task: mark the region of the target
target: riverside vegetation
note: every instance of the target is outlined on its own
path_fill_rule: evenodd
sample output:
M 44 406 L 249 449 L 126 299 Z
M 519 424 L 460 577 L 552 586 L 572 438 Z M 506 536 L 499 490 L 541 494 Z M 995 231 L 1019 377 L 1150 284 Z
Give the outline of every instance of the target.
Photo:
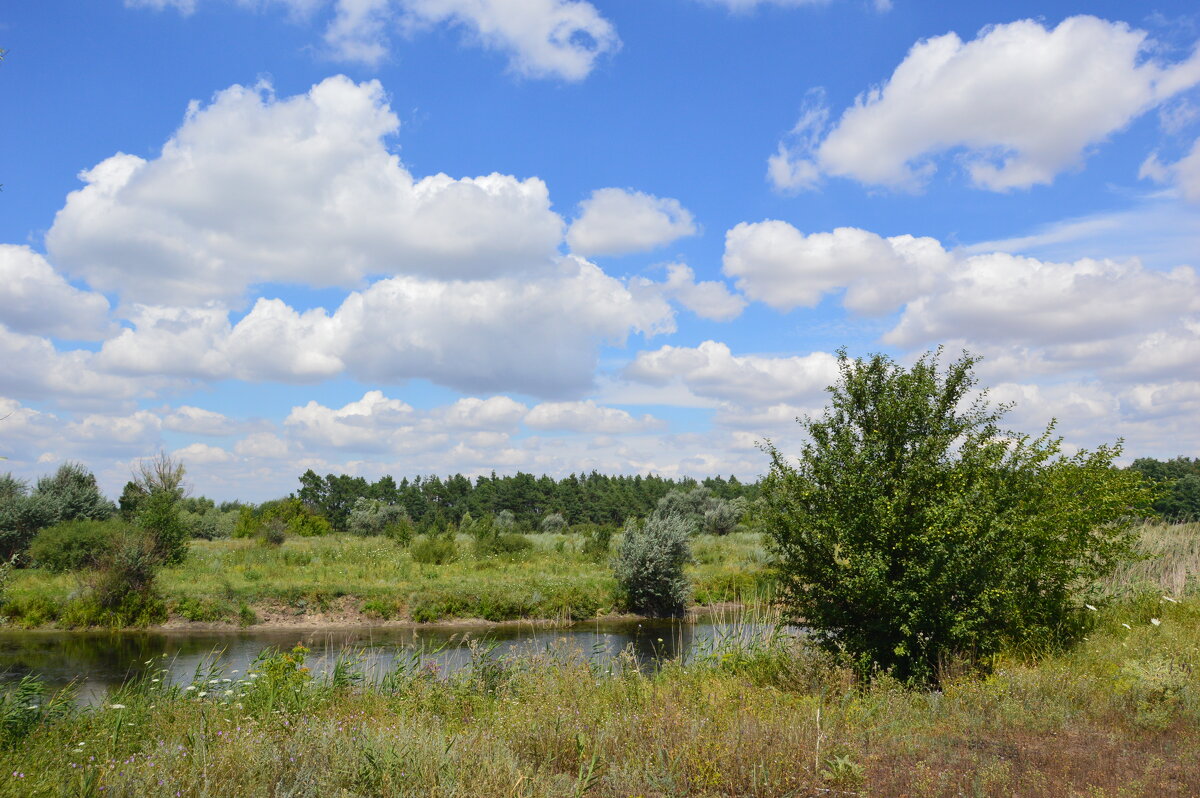
M 985 677 L 948 675 L 937 691 L 907 689 L 887 676 L 867 680 L 772 624 L 779 616 L 762 609 L 763 632 L 728 636 L 704 657 L 642 673 L 631 660 L 600 668 L 567 647 L 517 659 L 493 659 L 482 646 L 470 667 L 448 678 L 405 660 L 377 683 L 362 678 L 351 650 L 323 677 L 311 678 L 303 650 L 266 652 L 250 673 L 201 672 L 189 683 L 165 684 L 153 673 L 109 693 L 101 704 L 80 707 L 67 694 L 49 695 L 31 678 L 10 689 L 0 709 L 0 795 L 161 796 L 285 795 L 296 796 L 810 796 L 1195 796 L 1200 790 L 1200 603 L 1195 586 L 1200 567 L 1200 525 L 1147 525 L 1139 529 L 1141 560 L 1111 575 L 1081 645 L 1068 650 L 1001 652 Z
M 11 794 L 152 795 L 1087 795 L 1200 795 L 1200 544 L 1200 525 L 1138 521 L 1157 509 L 1189 507 L 1193 460 L 1114 467 L 1121 443 L 1064 456 L 1051 424 L 1039 438 L 1003 430 L 984 393 L 975 393 L 970 354 L 941 370 L 937 351 L 904 368 L 882 355 L 852 360 L 843 352 L 830 406 L 821 418 L 801 420 L 809 439 L 795 459 L 766 444 L 772 472 L 758 485 L 608 481 L 604 502 L 567 502 L 581 482 L 508 478 L 398 484 L 304 474 L 298 495 L 253 508 L 185 499 L 180 464 L 160 455 L 122 493 L 119 521 L 82 468 L 70 465 L 32 490 L 12 479 L 0 486 L 0 529 L 13 554 L 0 573 L 5 611 L 22 624 L 148 623 L 166 616 L 254 620 L 265 610 L 354 612 L 419 620 L 457 616 L 582 618 L 617 609 L 677 618 L 693 602 L 767 597 L 708 652 L 643 673 L 633 656 L 603 666 L 569 646 L 519 658 L 498 658 L 479 645 L 469 669 L 443 676 L 414 656 L 378 680 L 368 679 L 352 650 L 315 678 L 302 648 L 266 651 L 246 674 L 198 671 L 191 684 L 171 684 L 167 667 L 112 691 L 100 705 L 84 707 L 27 676 L 0 698 L 0 771 Z M 620 531 L 605 516 L 628 487 L 631 512 Z M 40 513 L 52 524 L 39 532 L 26 520 Z

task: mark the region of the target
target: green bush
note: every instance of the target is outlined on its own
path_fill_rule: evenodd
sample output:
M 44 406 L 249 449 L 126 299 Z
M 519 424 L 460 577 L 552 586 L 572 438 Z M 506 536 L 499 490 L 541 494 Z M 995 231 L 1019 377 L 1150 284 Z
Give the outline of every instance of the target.
M 287 526 L 281 518 L 275 517 L 266 520 L 260 527 L 260 534 L 259 538 L 264 545 L 279 547 L 285 542 Z
M 415 538 L 408 550 L 416 563 L 442 565 L 454 561 L 458 555 L 457 546 L 453 537 L 443 536 L 420 535 Z
M 533 542 L 527 537 L 519 533 L 503 532 L 497 532 L 496 534 L 476 537 L 473 542 L 473 552 L 476 557 L 481 558 L 504 556 L 512 557 L 526 554 L 532 551 L 534 547 Z
M 390 504 L 377 499 L 358 497 L 348 517 L 347 528 L 350 533 L 361 535 L 379 535 L 388 534 L 389 530 L 403 526 L 412 527 L 406 508 L 396 504 Z
M 562 514 L 557 512 L 547 515 L 541 522 L 540 528 L 543 533 L 561 533 L 566 526 L 566 522 Z
M 47 494 L 36 493 L 30 496 L 27 483 L 11 474 L 0 475 L 0 559 L 6 561 L 25 552 L 39 529 L 52 525 L 59 520 L 60 506 Z
M 62 623 L 69 626 L 107 626 L 112 627 L 143 626 L 166 621 L 166 605 L 156 588 L 156 577 L 162 561 L 157 542 L 150 534 L 141 530 L 132 530 L 115 536 L 110 549 L 97 562 L 96 568 L 90 573 L 89 590 L 85 595 L 68 604 L 61 616 Z
M 112 516 L 116 511 L 115 505 L 101 494 L 94 475 L 81 464 L 66 461 L 57 470 L 54 475 L 41 478 L 37 483 L 34 494 L 46 497 L 58 507 L 58 519 L 64 521 L 89 519 L 94 520 L 103 520 Z
M 866 676 L 880 669 L 908 682 L 935 682 L 943 665 L 955 660 L 980 663 L 1006 645 L 1054 646 L 1077 635 L 1084 616 L 1080 592 L 1132 554 L 1136 535 L 1129 520 L 1145 507 L 1150 495 L 1137 474 L 1112 467 L 1120 445 L 1064 457 L 1050 427 L 1039 439 L 1000 430 L 998 422 L 1008 408 L 990 409 L 985 394 L 969 401 L 975 358 L 967 354 L 939 374 L 938 353 L 926 354 L 907 370 L 881 355 L 852 360 L 840 351 L 840 381 L 830 388 L 831 401 L 822 418 L 801 421 L 808 438 L 795 464 L 769 443 L 772 468 L 761 489 L 766 501 L 763 520 L 777 563 L 783 602 L 794 618 L 811 626 L 816 643 L 846 658 Z
M 64 522 L 41 530 L 30 544 L 28 556 L 33 565 L 54 572 L 69 572 L 93 566 L 111 547 L 115 537 L 128 529 L 121 520 L 112 519 L 107 521 L 81 520 Z
M 179 497 L 176 492 L 165 490 L 158 490 L 151 493 L 141 502 L 136 520 L 137 525 L 148 533 L 154 545 L 155 554 L 163 564 L 178 564 L 184 560 L 188 550 L 189 528 L 184 522 L 179 507 Z
M 595 562 L 602 562 L 608 559 L 610 552 L 612 538 L 616 530 L 613 526 L 605 524 L 582 524 L 575 528 L 582 538 L 581 555 Z
M 613 564 L 614 574 L 630 610 L 652 617 L 678 617 L 683 615 L 688 602 L 690 585 L 683 568 L 691 559 L 689 522 L 684 517 L 654 514 L 643 523 L 627 525 Z
M 238 538 L 261 537 L 263 525 L 273 519 L 278 519 L 284 526 L 287 534 L 302 537 L 323 536 L 332 532 L 332 528 L 328 521 L 299 499 L 289 498 L 265 502 L 256 509 L 243 507 L 238 510 L 237 519 L 232 528 L 232 536 Z

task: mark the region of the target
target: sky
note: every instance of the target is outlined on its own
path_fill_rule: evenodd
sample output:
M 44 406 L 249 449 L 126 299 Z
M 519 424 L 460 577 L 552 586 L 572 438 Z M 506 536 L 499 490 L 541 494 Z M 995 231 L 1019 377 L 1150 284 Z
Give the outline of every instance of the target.
M 769 467 L 762 440 L 794 452 L 803 440 L 796 418 L 819 413 L 837 376 L 837 353 L 884 353 L 903 365 L 942 345 L 947 362 L 965 350 L 982 358 L 974 371 L 993 402 L 1012 402 L 1006 426 L 1036 435 L 1053 419 L 1068 451 L 1124 440 L 1124 459 L 1200 454 L 1200 13 L 1193 2 L 1014 2 L 999 4 L 863 0 L 42 0 L 0 4 L 0 429 L 1 467 L 31 480 L 68 460 L 83 462 L 116 494 L 140 459 L 165 451 L 185 463 L 194 493 L 259 501 L 294 491 L 304 470 L 358 475 L 640 473 L 757 478 Z

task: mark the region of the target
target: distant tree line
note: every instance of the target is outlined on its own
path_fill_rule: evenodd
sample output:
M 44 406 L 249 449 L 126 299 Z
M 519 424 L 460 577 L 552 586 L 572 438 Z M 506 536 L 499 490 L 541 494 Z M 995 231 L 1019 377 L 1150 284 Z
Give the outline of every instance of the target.
M 1150 458 L 1137 458 L 1129 468 L 1140 473 L 1157 488 L 1157 497 L 1152 506 L 1154 510 L 1166 519 L 1183 521 L 1200 519 L 1200 458 L 1191 458 L 1181 456 L 1168 460 L 1158 460 Z
M 675 479 L 657 476 L 610 476 L 594 472 L 557 479 L 520 472 L 514 475 L 477 477 L 474 481 L 460 473 L 445 479 L 435 476 L 395 479 L 388 474 L 371 483 L 363 477 L 329 474 L 322 477 L 310 469 L 300 476 L 301 486 L 295 497 L 324 516 L 335 529 L 346 529 L 357 500 L 363 498 L 402 507 L 418 530 L 440 530 L 459 523 L 466 513 L 475 518 L 510 513 L 517 527 L 538 528 L 548 516 L 559 515 L 565 524 L 621 524 L 630 518 L 648 516 L 668 493 L 692 491 L 700 487 L 717 500 L 750 502 L 758 495 L 758 483 L 742 483 L 736 476 Z

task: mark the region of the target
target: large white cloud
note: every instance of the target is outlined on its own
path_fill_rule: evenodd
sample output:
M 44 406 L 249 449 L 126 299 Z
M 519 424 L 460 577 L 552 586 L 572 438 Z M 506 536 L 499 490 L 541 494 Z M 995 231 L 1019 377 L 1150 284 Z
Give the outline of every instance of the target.
M 936 272 L 945 268 L 952 259 L 935 239 L 905 235 L 888 238 L 857 228 L 838 228 L 830 233 L 804 234 L 786 222 L 770 220 L 761 223 L 741 223 L 727 232 L 723 271 L 737 280 L 737 287 L 751 299 L 759 300 L 779 310 L 816 306 L 827 293 L 844 288 L 843 305 L 857 313 L 882 313 L 928 289 Z
M 806 127 L 798 144 L 785 142 L 770 164 L 770 176 L 779 188 L 810 188 L 817 174 L 848 177 L 865 183 L 907 189 L 918 188 L 935 169 L 934 156 L 958 150 L 964 167 L 977 187 L 1000 191 L 1051 183 L 1060 172 L 1081 165 L 1088 148 L 1105 140 L 1141 114 L 1200 81 L 1200 49 L 1185 60 L 1171 63 L 1153 57 L 1156 44 L 1141 30 L 1089 16 L 1075 16 L 1050 29 L 1031 19 L 986 28 L 969 43 L 950 33 L 918 42 L 885 83 L 862 94 L 821 139 Z
M 107 369 L 124 374 L 168 374 L 183 377 L 314 382 L 344 373 L 368 381 L 392 383 L 419 377 L 467 391 L 516 390 L 536 395 L 561 396 L 581 393 L 591 385 L 600 343 L 621 344 L 631 329 L 648 335 L 673 330 L 673 314 L 666 302 L 654 292 L 632 291 L 591 264 L 575 258 L 564 258 L 555 274 L 535 280 L 439 281 L 413 277 L 383 279 L 362 292 L 352 292 L 333 314 L 321 308 L 299 312 L 278 299 L 261 299 L 235 326 L 223 310 L 142 307 L 133 316 L 134 327 L 105 343 L 96 360 Z
M 567 233 L 567 241 L 573 251 L 584 256 L 605 255 L 618 255 L 656 249 L 682 237 L 695 234 L 697 229 L 691 214 L 678 200 L 658 197 L 641 192 L 612 188 L 603 188 L 593 192 L 591 196 L 580 204 L 581 214 L 571 225 Z
M 439 174 L 415 180 L 384 142 L 399 126 L 378 82 L 355 83 L 341 76 L 324 80 L 302 95 L 278 100 L 264 83 L 252 88 L 237 86 L 219 92 L 207 107 L 193 102 L 182 125 L 153 160 L 118 153 L 80 175 L 88 185 L 70 195 L 45 239 L 52 261 L 69 274 L 85 278 L 94 289 L 119 292 L 124 300 L 194 306 L 207 299 L 235 299 L 251 284 L 271 281 L 326 286 L 354 286 L 368 276 L 409 274 L 447 278 L 478 278 L 509 274 L 535 274 L 550 268 L 562 233 L 563 221 L 550 210 L 547 186 L 540 180 L 497 175 L 458 179 Z
M 1189 362 L 1185 356 L 1195 339 L 1193 314 L 1200 314 L 1200 279 L 1193 268 L 1148 269 L 1136 261 L 1085 259 L 1064 263 L 995 252 L 975 254 L 948 252 L 936 239 L 899 236 L 887 238 L 854 227 L 806 235 L 783 221 L 739 225 L 728 232 L 724 268 L 746 295 L 784 311 L 817 304 L 823 296 L 842 291 L 841 305 L 859 314 L 881 316 L 900 311 L 898 320 L 882 338 L 883 343 L 909 348 L 955 340 L 971 348 L 1033 348 L 1035 356 L 1021 358 L 1041 372 L 1090 367 L 1135 375 L 1159 374 Z
M 734 355 L 726 344 L 707 340 L 697 347 L 664 346 L 657 350 L 640 352 L 624 371 L 627 378 L 659 385 L 679 380 L 696 395 L 745 404 L 760 405 L 797 402 L 818 395 L 837 379 L 837 359 L 828 353 L 818 352 L 803 356 L 786 356 Z
M 104 338 L 113 332 L 113 324 L 109 316 L 109 304 L 103 295 L 72 287 L 44 258 L 26 246 L 0 245 L 0 323 L 17 332 L 49 335 L 61 338 L 90 340 Z

